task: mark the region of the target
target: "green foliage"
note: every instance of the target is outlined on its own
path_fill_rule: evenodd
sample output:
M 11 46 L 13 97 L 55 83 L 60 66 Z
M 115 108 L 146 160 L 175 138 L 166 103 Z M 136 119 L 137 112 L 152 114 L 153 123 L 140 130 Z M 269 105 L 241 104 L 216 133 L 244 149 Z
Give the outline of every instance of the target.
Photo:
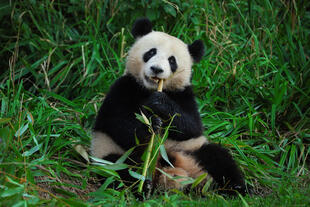
M 309 202 L 309 180 L 302 175 L 309 175 L 310 101 L 310 17 L 308 1 L 242 1 L 232 0 L 222 1 L 200 0 L 190 1 L 170 0 L 154 1 L 144 0 L 94 1 L 28 0 L 24 1 L 9 1 L 0 3 L 0 104 L 0 206 L 36 206 L 40 205 L 57 206 L 90 206 L 94 205 L 115 206 L 141 205 L 154 206 L 186 206 L 190 205 L 227 206 L 268 206 L 291 205 L 306 206 Z M 237 199 L 224 198 L 210 192 L 206 194 L 206 198 L 199 198 L 176 191 L 164 193 L 154 197 L 142 204 L 137 202 L 126 189 L 113 190 L 107 186 L 118 179 L 117 170 L 126 167 L 122 159 L 108 167 L 104 162 L 98 165 L 87 164 L 73 146 L 79 144 L 87 148 L 90 142 L 92 125 L 102 100 L 113 81 L 123 73 L 126 53 L 133 42 L 130 30 L 133 21 L 140 16 L 149 16 L 157 30 L 165 31 L 182 39 L 187 43 L 199 38 L 206 43 L 206 54 L 202 62 L 194 66 L 193 83 L 205 129 L 205 134 L 212 142 L 218 142 L 231 149 L 233 156 L 240 164 L 249 185 L 254 186 L 254 192 L 264 196 L 244 197 Z M 97 174 L 108 178 L 101 187 L 95 178 Z

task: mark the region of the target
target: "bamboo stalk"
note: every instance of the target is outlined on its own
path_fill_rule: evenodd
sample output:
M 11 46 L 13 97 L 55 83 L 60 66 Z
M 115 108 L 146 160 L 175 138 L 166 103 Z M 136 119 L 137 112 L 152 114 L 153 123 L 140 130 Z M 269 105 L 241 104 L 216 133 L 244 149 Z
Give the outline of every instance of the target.
M 160 92 L 162 92 L 163 86 L 163 81 L 164 83 L 163 79 L 160 79 L 159 82 L 157 91 Z
M 143 168 L 142 176 L 145 178 L 146 178 L 147 171 L 148 167 L 150 164 L 150 159 L 153 147 L 154 139 L 155 137 L 155 133 L 152 129 L 152 133 L 151 137 L 147 150 L 146 159 L 144 163 Z M 163 88 L 163 79 L 160 79 L 159 82 L 157 90 L 158 92 L 162 92 Z M 138 191 L 140 193 L 142 192 L 143 184 L 144 184 L 144 180 L 141 180 L 139 184 Z M 147 123 L 149 121 L 147 120 L 143 120 Z M 144 119 L 147 119 L 145 118 L 147 117 L 143 116 Z
M 147 167 L 148 169 L 150 159 L 153 146 L 155 134 L 153 131 L 148 147 L 147 152 L 146 159 L 143 166 L 143 170 L 142 174 L 145 179 L 146 177 L 147 171 Z M 143 183 L 144 185 L 144 180 L 141 180 L 139 184 L 138 192 L 142 193 Z

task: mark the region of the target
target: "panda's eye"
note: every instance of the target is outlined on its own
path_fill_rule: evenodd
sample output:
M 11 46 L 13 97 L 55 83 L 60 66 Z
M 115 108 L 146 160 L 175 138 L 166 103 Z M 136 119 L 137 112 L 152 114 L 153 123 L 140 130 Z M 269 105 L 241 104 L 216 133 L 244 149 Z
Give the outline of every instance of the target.
M 174 56 L 170 56 L 168 59 L 170 64 L 175 64 L 176 62 L 175 57 Z
M 176 60 L 174 56 L 170 56 L 168 59 L 171 69 L 172 72 L 175 72 L 177 68 L 177 65 Z
M 157 51 L 157 49 L 155 48 L 153 48 L 151 49 L 145 53 L 144 52 L 143 58 L 144 62 L 146 62 L 150 59 L 155 55 L 156 55 Z

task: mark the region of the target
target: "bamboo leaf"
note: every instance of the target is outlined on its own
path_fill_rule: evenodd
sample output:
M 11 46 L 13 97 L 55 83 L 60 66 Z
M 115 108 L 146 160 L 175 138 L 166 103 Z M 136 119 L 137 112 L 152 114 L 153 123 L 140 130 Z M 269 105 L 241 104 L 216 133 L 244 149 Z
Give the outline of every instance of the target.
M 90 156 L 90 157 L 93 161 L 101 164 L 105 164 L 110 165 L 114 163 L 103 159 L 102 159 Z
M 130 149 L 123 154 L 116 162 L 118 164 L 123 163 L 125 161 L 135 148 L 136 147 L 134 147 Z
M 161 156 L 170 166 L 174 168 L 173 164 L 170 162 L 165 148 L 164 145 L 160 145 L 160 152 Z
M 203 174 L 196 178 L 191 187 L 191 188 L 195 188 L 196 187 L 205 179 L 206 179 L 206 178 L 208 174 L 207 173 L 203 173 Z
M 142 175 L 138 173 L 131 170 L 129 170 L 129 174 L 133 177 L 139 180 L 144 181 L 145 181 L 145 177 Z
M 89 162 L 89 156 L 87 152 L 83 146 L 79 144 L 77 144 L 73 146 L 77 153 L 78 152 L 89 164 L 90 160 Z

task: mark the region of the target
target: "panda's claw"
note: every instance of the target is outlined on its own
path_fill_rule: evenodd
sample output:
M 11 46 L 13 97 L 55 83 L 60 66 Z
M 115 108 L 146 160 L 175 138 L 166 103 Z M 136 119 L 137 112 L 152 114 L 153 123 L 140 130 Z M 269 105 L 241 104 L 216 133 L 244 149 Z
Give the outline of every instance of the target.
M 152 124 L 152 128 L 155 133 L 158 134 L 160 130 L 163 123 L 161 119 L 157 116 L 153 116 L 151 119 Z

